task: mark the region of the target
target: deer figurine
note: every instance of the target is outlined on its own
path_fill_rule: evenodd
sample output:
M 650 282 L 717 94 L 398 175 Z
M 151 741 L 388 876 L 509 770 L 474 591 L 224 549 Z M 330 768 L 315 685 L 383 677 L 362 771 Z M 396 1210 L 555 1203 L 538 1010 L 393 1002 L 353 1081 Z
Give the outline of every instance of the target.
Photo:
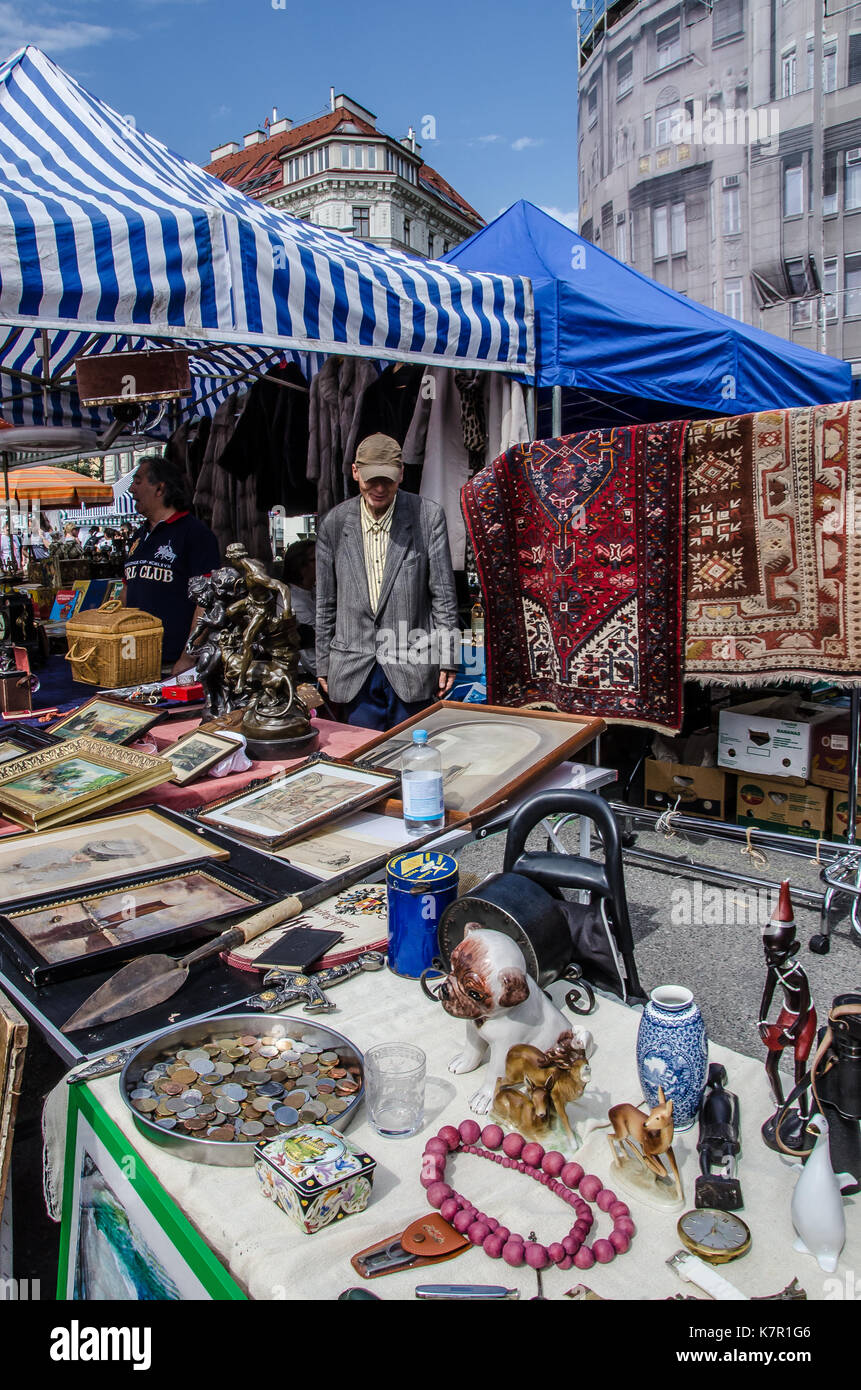
M 631 1161 L 640 1164 L 645 1171 L 661 1183 L 672 1180 L 679 1203 L 684 1201 L 681 1179 L 672 1146 L 674 1132 L 673 1101 L 666 1099 L 663 1089 L 659 1088 L 657 1105 L 647 1114 L 628 1102 L 610 1108 L 608 1117 L 614 1133 L 608 1137 L 615 1165 L 622 1171 Z
M 536 1138 L 547 1133 L 556 1115 L 571 1143 L 576 1147 L 579 1143 L 571 1128 L 566 1111 L 566 1105 L 580 1098 L 590 1077 L 590 1068 L 584 1051 L 569 1033 L 563 1033 L 554 1046 L 545 1051 L 528 1044 L 515 1044 L 507 1052 L 505 1076 L 497 1080 L 492 1111 L 497 1117 L 508 1121 L 529 1138 Z

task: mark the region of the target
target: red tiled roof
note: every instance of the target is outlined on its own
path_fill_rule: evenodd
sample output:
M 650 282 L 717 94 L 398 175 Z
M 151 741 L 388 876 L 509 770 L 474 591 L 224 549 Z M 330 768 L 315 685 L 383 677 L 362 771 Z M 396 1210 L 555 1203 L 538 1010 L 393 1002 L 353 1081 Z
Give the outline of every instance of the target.
M 222 157 L 204 166 L 205 171 L 258 199 L 282 181 L 281 156 L 305 146 L 322 137 L 335 134 L 344 127 L 351 126 L 351 132 L 386 138 L 384 134 L 362 118 L 344 108 L 304 123 L 259 143 Z M 479 226 L 485 225 L 481 216 L 439 173 L 426 163 L 421 163 L 418 172 L 419 183 L 426 185 L 427 190 L 452 205 L 454 211 Z
M 344 109 L 340 109 L 283 132 L 263 142 L 240 150 L 234 154 L 227 155 L 205 166 L 205 171 L 233 184 L 232 171 L 249 162 L 259 161 L 263 154 L 268 154 L 276 169 L 280 167 L 279 157 L 282 153 L 299 148 L 324 136 L 336 133 L 343 126 L 350 124 L 362 134 L 379 135 L 379 131 L 363 119 Z M 250 176 L 247 168 L 243 175 Z M 262 166 L 257 172 L 264 172 Z

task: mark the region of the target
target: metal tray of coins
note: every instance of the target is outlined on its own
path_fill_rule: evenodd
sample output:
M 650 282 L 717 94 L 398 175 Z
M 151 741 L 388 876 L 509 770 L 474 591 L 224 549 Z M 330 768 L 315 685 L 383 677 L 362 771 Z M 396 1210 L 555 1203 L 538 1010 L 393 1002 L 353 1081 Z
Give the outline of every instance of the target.
M 255 1145 L 302 1125 L 319 1122 L 343 1131 L 352 1120 L 364 1094 L 363 1056 L 349 1040 L 327 1027 L 289 1016 L 236 1013 L 166 1030 L 143 1045 L 127 1062 L 120 1077 L 120 1092 L 142 1135 L 184 1159 L 222 1166 L 253 1166 Z

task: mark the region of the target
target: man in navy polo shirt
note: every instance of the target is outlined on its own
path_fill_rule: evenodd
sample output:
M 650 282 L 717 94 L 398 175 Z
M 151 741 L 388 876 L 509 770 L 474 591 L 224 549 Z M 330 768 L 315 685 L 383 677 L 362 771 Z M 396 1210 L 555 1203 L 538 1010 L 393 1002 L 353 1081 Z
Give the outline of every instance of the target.
M 129 490 L 137 509 L 147 521 L 133 538 L 125 564 L 124 600 L 127 606 L 141 609 L 160 619 L 164 628 L 162 662 L 175 676 L 194 665 L 194 660 L 185 654 L 185 646 L 197 617 L 196 605 L 188 596 L 189 579 L 210 573 L 220 566 L 219 545 L 213 533 L 190 512 L 184 475 L 172 462 L 158 455 L 149 455 L 140 460 L 134 480 Z

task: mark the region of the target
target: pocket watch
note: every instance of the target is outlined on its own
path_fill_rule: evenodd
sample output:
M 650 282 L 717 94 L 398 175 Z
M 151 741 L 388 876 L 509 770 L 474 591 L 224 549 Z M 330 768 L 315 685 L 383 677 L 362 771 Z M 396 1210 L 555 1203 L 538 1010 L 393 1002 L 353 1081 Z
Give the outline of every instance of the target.
M 733 1213 L 709 1208 L 690 1210 L 681 1216 L 677 1225 L 677 1232 L 685 1247 L 694 1254 L 713 1264 L 725 1263 L 744 1255 L 751 1246 L 751 1233 L 746 1223 Z

